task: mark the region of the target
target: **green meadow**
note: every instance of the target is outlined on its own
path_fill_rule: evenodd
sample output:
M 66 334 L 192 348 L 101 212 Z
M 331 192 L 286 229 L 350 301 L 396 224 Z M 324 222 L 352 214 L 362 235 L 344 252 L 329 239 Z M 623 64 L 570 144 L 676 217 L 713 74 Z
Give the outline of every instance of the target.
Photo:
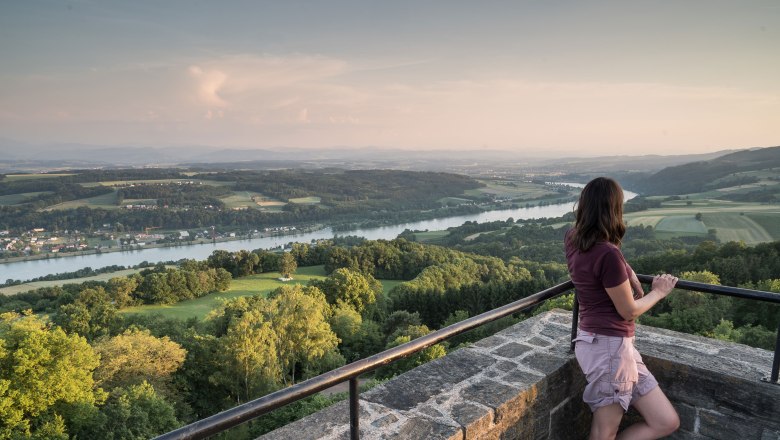
M 754 203 L 734 202 L 701 198 L 663 202 L 661 207 L 638 212 L 624 214 L 627 224 L 634 226 L 638 225 L 653 226 L 659 236 L 665 238 L 683 236 L 702 236 L 707 234 L 710 229 L 714 230 L 717 238 L 723 242 L 732 241 L 743 241 L 748 244 L 752 244 L 780 240 L 780 206 Z M 696 214 L 701 214 L 701 220 L 696 219 Z
M 311 196 L 307 197 L 293 198 L 289 199 L 290 204 L 291 203 L 298 204 L 318 204 L 321 202 L 321 198 L 316 196 Z
M 61 280 L 39 281 L 32 282 L 0 288 L 0 294 L 5 295 L 12 295 L 40 288 L 47 287 L 61 286 L 67 284 L 78 284 L 89 281 L 99 281 L 104 282 L 115 277 L 127 276 L 141 271 L 143 269 L 128 269 L 120 271 L 111 272 L 85 277 Z
M 73 200 L 50 206 L 46 208 L 47 211 L 73 209 L 83 207 L 109 209 L 117 209 L 118 196 L 116 191 L 113 192 L 93 197 L 81 199 Z
M 303 267 L 298 268 L 291 281 L 279 281 L 280 274 L 276 272 L 263 273 L 235 279 L 231 281 L 231 286 L 227 291 L 210 294 L 203 297 L 170 305 L 147 305 L 122 309 L 120 313 L 133 314 L 160 314 L 181 319 L 195 318 L 202 319 L 210 312 L 227 300 L 244 296 L 265 295 L 283 285 L 306 284 L 313 279 L 322 279 L 326 276 L 323 265 Z M 402 281 L 398 280 L 380 280 L 386 293 Z
M 39 195 L 46 194 L 51 194 L 51 191 L 43 191 L 39 192 L 20 193 L 0 196 L 0 206 L 9 206 L 24 203 L 34 198 Z
M 418 242 L 429 243 L 434 244 L 439 241 L 443 238 L 449 235 L 449 231 L 445 230 L 434 230 L 436 231 L 415 232 L 414 235 Z

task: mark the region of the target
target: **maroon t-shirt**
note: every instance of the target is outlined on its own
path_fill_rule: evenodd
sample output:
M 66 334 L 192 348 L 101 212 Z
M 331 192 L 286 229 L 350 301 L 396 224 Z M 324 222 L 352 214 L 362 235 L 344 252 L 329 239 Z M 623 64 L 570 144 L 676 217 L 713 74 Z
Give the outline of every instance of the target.
M 629 337 L 634 335 L 635 326 L 634 321 L 626 321 L 619 313 L 605 289 L 618 286 L 627 280 L 631 269 L 617 246 L 608 242 L 597 242 L 592 248 L 585 252 L 581 252 L 569 242 L 569 237 L 573 230 L 566 232 L 565 244 L 567 263 L 570 276 L 575 286 L 579 305 L 579 329 L 609 336 L 616 336 Z

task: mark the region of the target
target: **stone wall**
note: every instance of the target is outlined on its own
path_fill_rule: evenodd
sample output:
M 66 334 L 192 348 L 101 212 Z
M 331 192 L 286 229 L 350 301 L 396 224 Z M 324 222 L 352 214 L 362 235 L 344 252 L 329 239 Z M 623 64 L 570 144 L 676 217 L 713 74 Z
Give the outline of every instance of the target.
M 586 381 L 569 351 L 570 313 L 552 311 L 522 322 L 474 344 L 401 375 L 361 395 L 360 433 L 363 439 L 586 439 L 590 423 L 590 412 L 580 399 Z M 642 326 L 637 330 L 637 345 L 646 362 L 676 406 L 681 417 L 681 428 L 671 439 L 733 439 L 780 440 L 780 386 L 760 381 L 768 373 L 773 356 L 768 351 Z M 347 402 L 343 402 L 261 437 L 265 440 L 349 439 L 349 416 Z M 628 422 L 639 417 L 629 413 Z

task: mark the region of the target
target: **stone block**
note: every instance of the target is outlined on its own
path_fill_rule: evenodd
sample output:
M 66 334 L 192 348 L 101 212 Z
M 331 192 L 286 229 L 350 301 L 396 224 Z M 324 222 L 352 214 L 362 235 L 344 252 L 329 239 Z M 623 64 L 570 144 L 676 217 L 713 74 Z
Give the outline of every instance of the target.
M 349 409 L 347 401 L 342 401 L 293 423 L 273 431 L 261 437 L 264 440 L 299 440 L 303 438 L 312 439 L 317 439 L 329 436 L 334 436 L 342 431 L 349 429 Z M 360 415 L 366 415 L 363 410 Z
M 566 328 L 561 326 L 553 325 L 547 325 L 540 330 L 539 334 L 548 338 L 555 340 L 561 340 L 563 339 L 570 340 L 571 334 L 570 328 Z
M 549 313 L 547 320 L 551 323 L 562 325 L 570 328 L 572 323 L 572 312 L 559 309 L 556 309 Z
M 386 437 L 373 437 L 376 438 L 385 438 L 395 440 L 423 439 L 436 440 L 463 440 L 463 430 L 458 426 L 447 425 L 431 420 L 419 417 L 415 417 L 410 419 L 402 425 L 399 431 Z
M 492 336 L 488 337 L 474 343 L 473 342 L 473 346 L 488 349 L 492 348 L 497 347 L 509 341 L 507 338 L 495 335 Z
M 548 340 L 535 336 L 527 340 L 528 344 L 540 347 L 549 347 L 553 343 Z
M 488 431 L 493 422 L 494 412 L 486 407 L 473 404 L 467 402 L 464 402 L 453 405 L 451 415 L 454 421 L 464 428 L 464 439 L 467 440 L 477 439 L 479 436 Z
M 489 407 L 495 410 L 518 396 L 519 392 L 517 388 L 512 387 L 490 380 L 483 380 L 466 387 L 460 392 L 460 396 L 463 400 L 475 402 Z
M 549 352 L 534 352 L 522 359 L 522 363 L 527 366 L 544 374 L 549 374 L 563 366 L 568 360 L 548 353 Z
M 384 384 L 361 395 L 365 400 L 382 404 L 397 410 L 409 410 L 433 397 L 443 394 L 455 384 L 477 375 L 497 361 L 490 357 L 469 349 L 462 349 L 403 374 Z
M 510 342 L 495 349 L 490 353 L 506 358 L 516 358 L 534 349 L 527 345 L 514 342 Z
M 544 378 L 544 377 L 537 374 L 524 371 L 517 369 L 510 372 L 503 376 L 502 379 L 506 382 L 521 389 L 526 388 L 538 382 Z
M 765 429 L 762 431 L 762 435 L 760 439 L 761 440 L 780 440 L 780 430 Z
M 697 415 L 697 409 L 694 407 L 683 403 L 677 402 L 672 402 L 679 416 L 680 420 L 680 429 L 685 431 L 694 432 L 696 423 Z
M 716 411 L 701 409 L 699 412 L 699 421 L 700 421 L 698 433 L 705 436 L 718 440 L 747 439 L 760 438 L 762 428 L 753 423 L 743 415 L 731 414 L 726 414 Z
M 565 400 L 551 411 L 548 419 L 549 427 L 549 439 L 582 439 L 586 438 L 590 430 L 591 414 L 589 407 L 582 401 L 581 395 L 577 395 Z

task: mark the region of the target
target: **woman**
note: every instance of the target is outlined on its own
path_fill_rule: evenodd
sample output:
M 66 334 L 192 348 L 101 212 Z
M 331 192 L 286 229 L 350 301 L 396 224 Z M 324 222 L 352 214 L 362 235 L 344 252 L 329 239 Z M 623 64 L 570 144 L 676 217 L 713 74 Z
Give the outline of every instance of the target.
M 579 303 L 579 326 L 575 351 L 577 360 L 588 381 L 583 397 L 593 413 L 590 439 L 654 439 L 668 435 L 679 427 L 679 417 L 634 347 L 634 320 L 670 293 L 678 279 L 668 274 L 655 276 L 651 291 L 645 295 L 635 274 L 623 257 L 619 247 L 626 228 L 622 217 L 623 193 L 617 182 L 609 178 L 599 177 L 588 183 L 582 191 L 576 210 L 575 226 L 567 232 L 565 240 L 567 263 Z M 631 404 L 645 419 L 627 428 L 616 437 L 620 420 Z

